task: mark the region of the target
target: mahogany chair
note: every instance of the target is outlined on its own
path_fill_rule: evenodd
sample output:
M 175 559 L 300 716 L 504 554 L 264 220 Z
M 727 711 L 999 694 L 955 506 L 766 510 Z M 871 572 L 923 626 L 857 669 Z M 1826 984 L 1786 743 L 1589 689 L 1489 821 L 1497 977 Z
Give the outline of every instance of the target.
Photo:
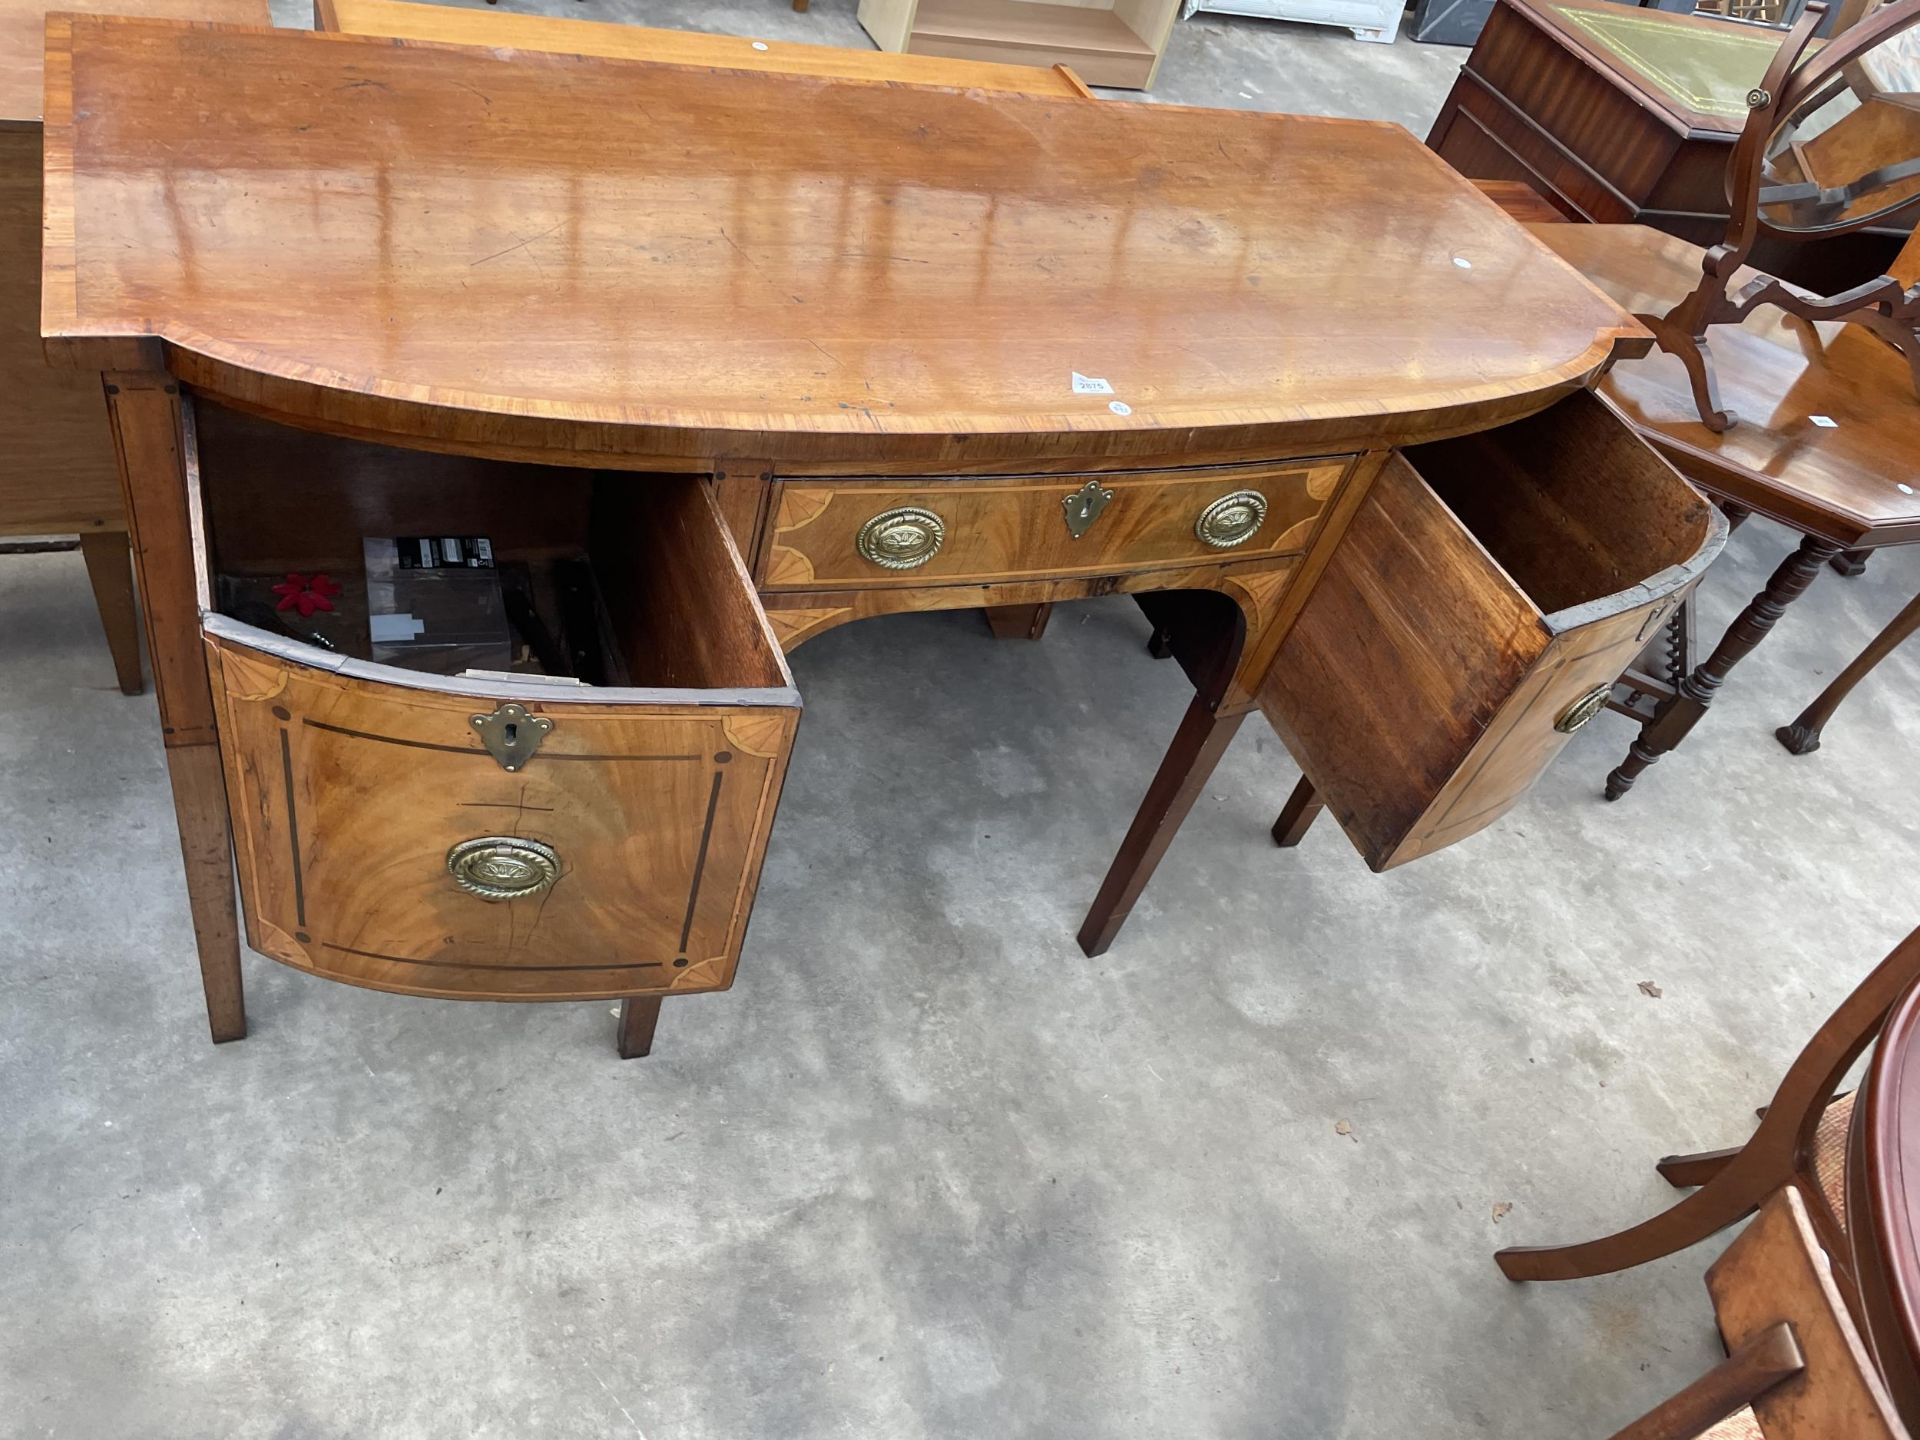
M 1837 1283 L 1857 1314 L 1859 1296 L 1848 1258 L 1846 1148 L 1854 1096 L 1835 1094 L 1851 1068 L 1878 1036 L 1897 1002 L 1920 978 L 1920 929 L 1900 943 L 1822 1025 L 1788 1071 L 1753 1136 L 1742 1146 L 1720 1151 L 1662 1158 L 1655 1167 L 1675 1188 L 1700 1187 L 1661 1213 L 1610 1236 L 1564 1246 L 1504 1248 L 1494 1257 L 1504 1274 L 1516 1281 L 1566 1280 L 1617 1272 L 1671 1254 L 1699 1242 L 1754 1212 L 1776 1192 L 1792 1184 L 1811 1198 L 1809 1213 L 1828 1253 L 1837 1259 Z
M 1907 1440 L 1908 1436 L 1836 1284 L 1801 1192 L 1791 1184 L 1773 1193 L 1752 1223 L 1707 1272 L 1706 1282 L 1729 1359 L 1616 1435 L 1615 1440 Z

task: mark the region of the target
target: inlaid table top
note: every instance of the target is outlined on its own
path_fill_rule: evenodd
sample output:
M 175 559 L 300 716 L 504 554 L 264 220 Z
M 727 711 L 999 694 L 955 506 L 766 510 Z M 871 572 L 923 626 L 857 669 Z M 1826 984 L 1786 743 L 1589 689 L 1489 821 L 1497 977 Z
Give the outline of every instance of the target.
M 48 12 L 101 13 L 265 26 L 271 23 L 267 0 L 0 0 L 0 129 L 39 124 L 42 110 L 45 18 Z
M 650 66 L 641 88 L 632 61 L 81 16 L 50 28 L 44 324 L 52 356 L 111 370 L 146 336 L 163 340 L 178 374 L 293 414 L 361 395 L 394 406 L 652 430 L 668 454 L 714 438 L 829 437 L 841 455 L 879 437 L 1109 432 L 1169 451 L 1189 432 L 1257 441 L 1327 423 L 1345 433 L 1528 412 L 1648 337 L 1630 317 L 1396 125 Z
M 1660 352 L 1614 367 L 1600 391 L 1638 430 L 1704 484 L 1791 524 L 1852 548 L 1920 540 L 1920 409 L 1907 366 L 1892 349 L 1863 329 L 1848 325 L 1803 326 L 1777 310 L 1763 310 L 1740 326 L 1715 326 L 1709 335 L 1723 396 L 1738 418 L 1733 427 L 1718 435 L 1701 425 L 1680 360 Z M 1637 313 L 1664 313 L 1699 281 L 1702 251 L 1674 237 L 1644 226 L 1544 224 L 1534 232 L 1627 308 Z

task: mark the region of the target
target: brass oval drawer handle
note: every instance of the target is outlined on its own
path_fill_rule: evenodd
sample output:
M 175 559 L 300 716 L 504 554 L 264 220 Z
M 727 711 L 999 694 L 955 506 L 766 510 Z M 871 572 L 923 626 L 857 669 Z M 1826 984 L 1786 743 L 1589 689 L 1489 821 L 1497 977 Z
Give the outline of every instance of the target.
M 1575 733 L 1582 728 L 1604 709 L 1610 697 L 1612 687 L 1610 683 L 1602 683 L 1572 702 L 1560 715 L 1554 725 L 1555 730 L 1567 734 Z
M 867 521 L 860 530 L 857 541 L 858 552 L 870 562 L 887 569 L 904 570 L 924 565 L 937 554 L 944 540 L 944 524 L 936 513 L 922 507 L 904 506 L 885 511 Z
M 1221 549 L 1235 548 L 1248 540 L 1263 526 L 1268 510 L 1267 498 L 1257 491 L 1241 490 L 1216 499 L 1202 511 L 1195 525 L 1195 532 L 1198 538 L 1210 547 Z
M 483 836 L 459 842 L 449 849 L 446 860 L 447 870 L 462 889 L 486 901 L 504 901 L 534 896 L 549 888 L 559 876 L 560 865 L 558 853 L 551 847 L 538 841 L 506 836 Z

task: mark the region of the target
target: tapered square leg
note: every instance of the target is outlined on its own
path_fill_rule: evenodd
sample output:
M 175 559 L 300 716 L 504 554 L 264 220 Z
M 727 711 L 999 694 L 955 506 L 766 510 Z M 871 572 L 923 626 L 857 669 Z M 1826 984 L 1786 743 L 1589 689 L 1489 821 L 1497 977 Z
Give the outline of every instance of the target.
M 1186 816 L 1244 719 L 1245 711 L 1222 718 L 1208 700 L 1197 696 L 1190 705 L 1077 937 L 1085 954 L 1097 957 L 1109 948 Z
M 166 755 L 180 833 L 190 907 L 212 1041 L 222 1043 L 245 1038 L 247 1031 L 234 894 L 235 877 L 224 775 L 216 744 L 168 747 Z
M 122 694 L 137 695 L 144 689 L 134 575 L 128 537 L 124 532 L 90 532 L 80 536 L 80 547 Z
M 1051 603 L 1027 605 L 1005 605 L 984 607 L 984 613 L 991 631 L 996 639 L 1015 639 L 1038 640 L 1044 635 L 1053 607 Z
M 642 1058 L 650 1054 L 662 1000 L 661 996 L 639 996 L 622 999 L 617 1038 L 618 1053 L 622 1059 Z
M 1276 845 L 1287 848 L 1298 845 L 1325 806 L 1310 780 L 1303 776 L 1292 793 L 1275 823 L 1272 832 Z

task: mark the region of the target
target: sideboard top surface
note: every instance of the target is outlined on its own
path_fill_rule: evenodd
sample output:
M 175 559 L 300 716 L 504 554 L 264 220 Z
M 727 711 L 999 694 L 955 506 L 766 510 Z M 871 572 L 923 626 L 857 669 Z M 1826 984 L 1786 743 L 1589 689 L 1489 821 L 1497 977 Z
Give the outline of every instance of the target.
M 0 0 L 0 129 L 29 125 L 38 128 L 42 114 L 44 33 L 48 11 L 88 13 L 94 12 L 263 26 L 270 24 L 268 0 Z
M 286 394 L 556 422 L 717 434 L 862 438 L 1229 430 L 1443 412 L 1509 414 L 1647 342 L 1633 319 L 1395 125 L 865 84 L 345 37 L 81 16 L 49 26 L 44 323 L 51 355 L 108 369 L 151 338 L 229 377 L 264 377 Z

